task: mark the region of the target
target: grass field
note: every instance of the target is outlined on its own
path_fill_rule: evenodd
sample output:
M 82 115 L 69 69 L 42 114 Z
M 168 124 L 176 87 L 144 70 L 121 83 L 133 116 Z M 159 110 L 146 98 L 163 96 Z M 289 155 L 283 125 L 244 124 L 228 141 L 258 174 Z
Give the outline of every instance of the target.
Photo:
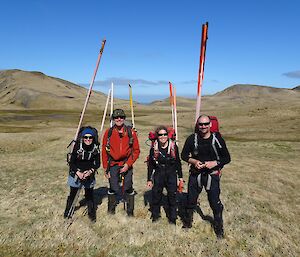
M 62 218 L 68 191 L 66 181 L 68 168 L 65 161 L 66 155 L 66 147 L 74 136 L 80 113 L 71 112 L 37 111 L 26 112 L 22 111 L 1 111 L 0 126 L 0 151 L 1 155 L 0 170 L 1 183 L 0 198 L 0 256 L 234 256 L 300 256 L 300 227 L 300 175 L 299 170 L 300 136 L 299 105 L 288 109 L 269 106 L 265 109 L 253 105 L 242 108 L 224 108 L 215 111 L 204 105 L 205 112 L 216 115 L 220 118 L 222 132 L 232 157 L 232 162 L 224 168 L 221 186 L 222 191 L 221 198 L 225 207 L 224 214 L 225 240 L 217 240 L 210 223 L 195 213 L 193 228 L 187 231 L 181 228 L 182 224 L 179 219 L 176 226 L 169 225 L 165 216 L 156 224 L 152 224 L 148 207 L 143 203 L 146 192 L 146 167 L 144 163 L 149 150 L 145 142 L 149 131 L 156 125 L 170 122 L 170 115 L 166 107 L 162 113 L 156 106 L 151 113 L 148 106 L 136 113 L 136 121 L 141 149 L 141 155 L 135 166 L 136 209 L 134 218 L 127 218 L 122 206 L 118 205 L 116 216 L 108 216 L 106 191 L 108 184 L 103 175 L 103 169 L 99 170 L 95 192 L 97 205 L 97 223 L 91 224 L 86 214 L 86 206 L 82 206 L 76 211 L 71 225 Z M 192 131 L 193 112 L 185 108 L 179 110 L 179 147 L 181 148 L 187 135 Z M 91 112 L 86 115 L 85 123 L 100 127 L 101 119 L 97 113 Z M 204 191 L 200 197 L 200 208 L 204 215 L 212 216 Z M 188 178 L 188 166 L 183 162 L 184 179 Z

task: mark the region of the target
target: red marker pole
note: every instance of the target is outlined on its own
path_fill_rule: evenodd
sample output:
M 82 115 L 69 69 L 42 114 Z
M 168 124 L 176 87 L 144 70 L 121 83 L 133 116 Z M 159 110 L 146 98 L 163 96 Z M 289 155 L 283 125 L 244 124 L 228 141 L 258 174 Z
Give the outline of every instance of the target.
M 204 77 L 204 67 L 205 63 L 206 45 L 207 41 L 208 37 L 207 38 L 208 32 L 208 22 L 205 23 L 207 24 L 203 24 L 202 27 L 202 36 L 200 52 L 200 60 L 198 77 L 197 96 L 196 111 L 195 120 L 195 124 L 200 114 L 201 102 L 201 96 L 202 84 Z

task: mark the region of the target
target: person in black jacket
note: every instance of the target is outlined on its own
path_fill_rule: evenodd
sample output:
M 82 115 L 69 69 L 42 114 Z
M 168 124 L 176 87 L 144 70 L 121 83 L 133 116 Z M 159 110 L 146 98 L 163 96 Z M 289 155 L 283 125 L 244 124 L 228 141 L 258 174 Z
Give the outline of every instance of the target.
M 182 151 L 181 156 L 182 159 L 190 164 L 190 171 L 188 186 L 188 196 L 186 210 L 186 216 L 183 223 L 184 228 L 192 228 L 192 219 L 194 210 L 197 205 L 197 201 L 198 197 L 201 192 L 203 187 L 205 187 L 207 194 L 209 203 L 214 215 L 214 229 L 218 238 L 223 238 L 224 236 L 222 212 L 223 212 L 223 206 L 220 199 L 220 180 L 221 170 L 225 164 L 229 163 L 231 159 L 224 140 L 219 133 L 211 133 L 210 130 L 211 124 L 209 116 L 205 115 L 201 115 L 197 120 L 195 127 L 195 133 L 191 135 L 187 138 Z
M 167 216 L 170 224 L 176 224 L 177 213 L 176 206 L 177 177 L 178 176 L 179 181 L 183 181 L 182 176 L 182 170 L 181 163 L 179 155 L 178 148 L 175 142 L 168 138 L 168 132 L 166 126 L 159 126 L 156 130 L 156 137 L 159 139 L 155 141 L 153 146 L 150 150 L 148 165 L 148 169 L 147 184 L 148 188 L 152 188 L 152 203 L 151 207 L 152 215 L 152 222 L 156 222 L 160 217 L 160 208 L 162 200 L 164 186 L 167 190 L 168 210 Z
M 94 202 L 93 193 L 93 189 L 95 185 L 95 173 L 100 166 L 100 154 L 99 147 L 95 139 L 96 133 L 91 127 L 87 127 L 82 131 L 80 139 L 76 143 L 73 150 L 70 161 L 70 170 L 68 178 L 68 184 L 70 187 L 70 193 L 67 199 L 66 210 L 65 208 L 64 216 L 65 218 L 69 217 L 68 215 L 76 194 L 81 187 L 84 187 L 85 191 L 85 198 L 87 202 L 88 210 L 88 216 L 91 221 L 96 222 L 96 210 Z

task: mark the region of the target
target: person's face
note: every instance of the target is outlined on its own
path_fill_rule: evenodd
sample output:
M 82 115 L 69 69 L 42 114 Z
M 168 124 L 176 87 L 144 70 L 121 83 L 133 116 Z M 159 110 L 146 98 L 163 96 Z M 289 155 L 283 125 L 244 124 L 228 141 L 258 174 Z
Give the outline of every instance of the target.
M 210 130 L 211 124 L 209 118 L 204 116 L 205 117 L 200 117 L 202 118 L 198 119 L 197 124 L 198 127 L 200 132 L 203 134 L 207 134 Z
M 167 142 L 168 138 L 168 134 L 166 130 L 163 129 L 159 131 L 158 134 L 158 138 L 160 142 L 160 143 L 165 144 Z
M 83 137 L 84 144 L 89 145 L 91 145 L 93 143 L 93 139 L 94 139 L 92 135 L 90 134 L 85 134 Z
M 114 123 L 115 121 L 116 126 L 120 127 L 123 126 L 125 118 L 126 117 L 120 116 L 118 116 L 114 118 Z

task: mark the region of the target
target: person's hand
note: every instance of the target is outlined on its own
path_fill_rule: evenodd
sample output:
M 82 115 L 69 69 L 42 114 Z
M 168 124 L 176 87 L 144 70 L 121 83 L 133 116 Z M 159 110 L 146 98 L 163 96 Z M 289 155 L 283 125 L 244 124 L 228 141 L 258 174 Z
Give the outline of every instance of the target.
M 147 188 L 151 189 L 153 186 L 153 185 L 152 181 L 147 181 Z
M 218 165 L 217 162 L 218 161 L 206 161 L 205 163 L 205 167 L 209 169 L 211 169 Z
M 207 166 L 205 165 L 207 164 L 200 162 L 202 161 L 197 160 L 195 163 L 195 168 L 200 170 L 201 169 Z
M 83 173 L 79 171 L 77 171 L 76 174 L 80 180 L 83 180 L 84 178 L 84 173 Z
M 120 169 L 120 173 L 123 173 L 128 171 L 129 167 L 127 163 L 125 163 L 123 167 Z
M 105 171 L 105 177 L 106 179 L 110 179 L 111 176 L 109 171 L 107 174 Z
M 83 179 L 85 179 L 89 177 L 89 175 L 90 177 L 93 172 L 92 170 L 87 170 L 83 172 Z
M 181 183 L 183 186 L 184 182 L 183 178 L 179 178 L 178 184 L 179 184 Z

